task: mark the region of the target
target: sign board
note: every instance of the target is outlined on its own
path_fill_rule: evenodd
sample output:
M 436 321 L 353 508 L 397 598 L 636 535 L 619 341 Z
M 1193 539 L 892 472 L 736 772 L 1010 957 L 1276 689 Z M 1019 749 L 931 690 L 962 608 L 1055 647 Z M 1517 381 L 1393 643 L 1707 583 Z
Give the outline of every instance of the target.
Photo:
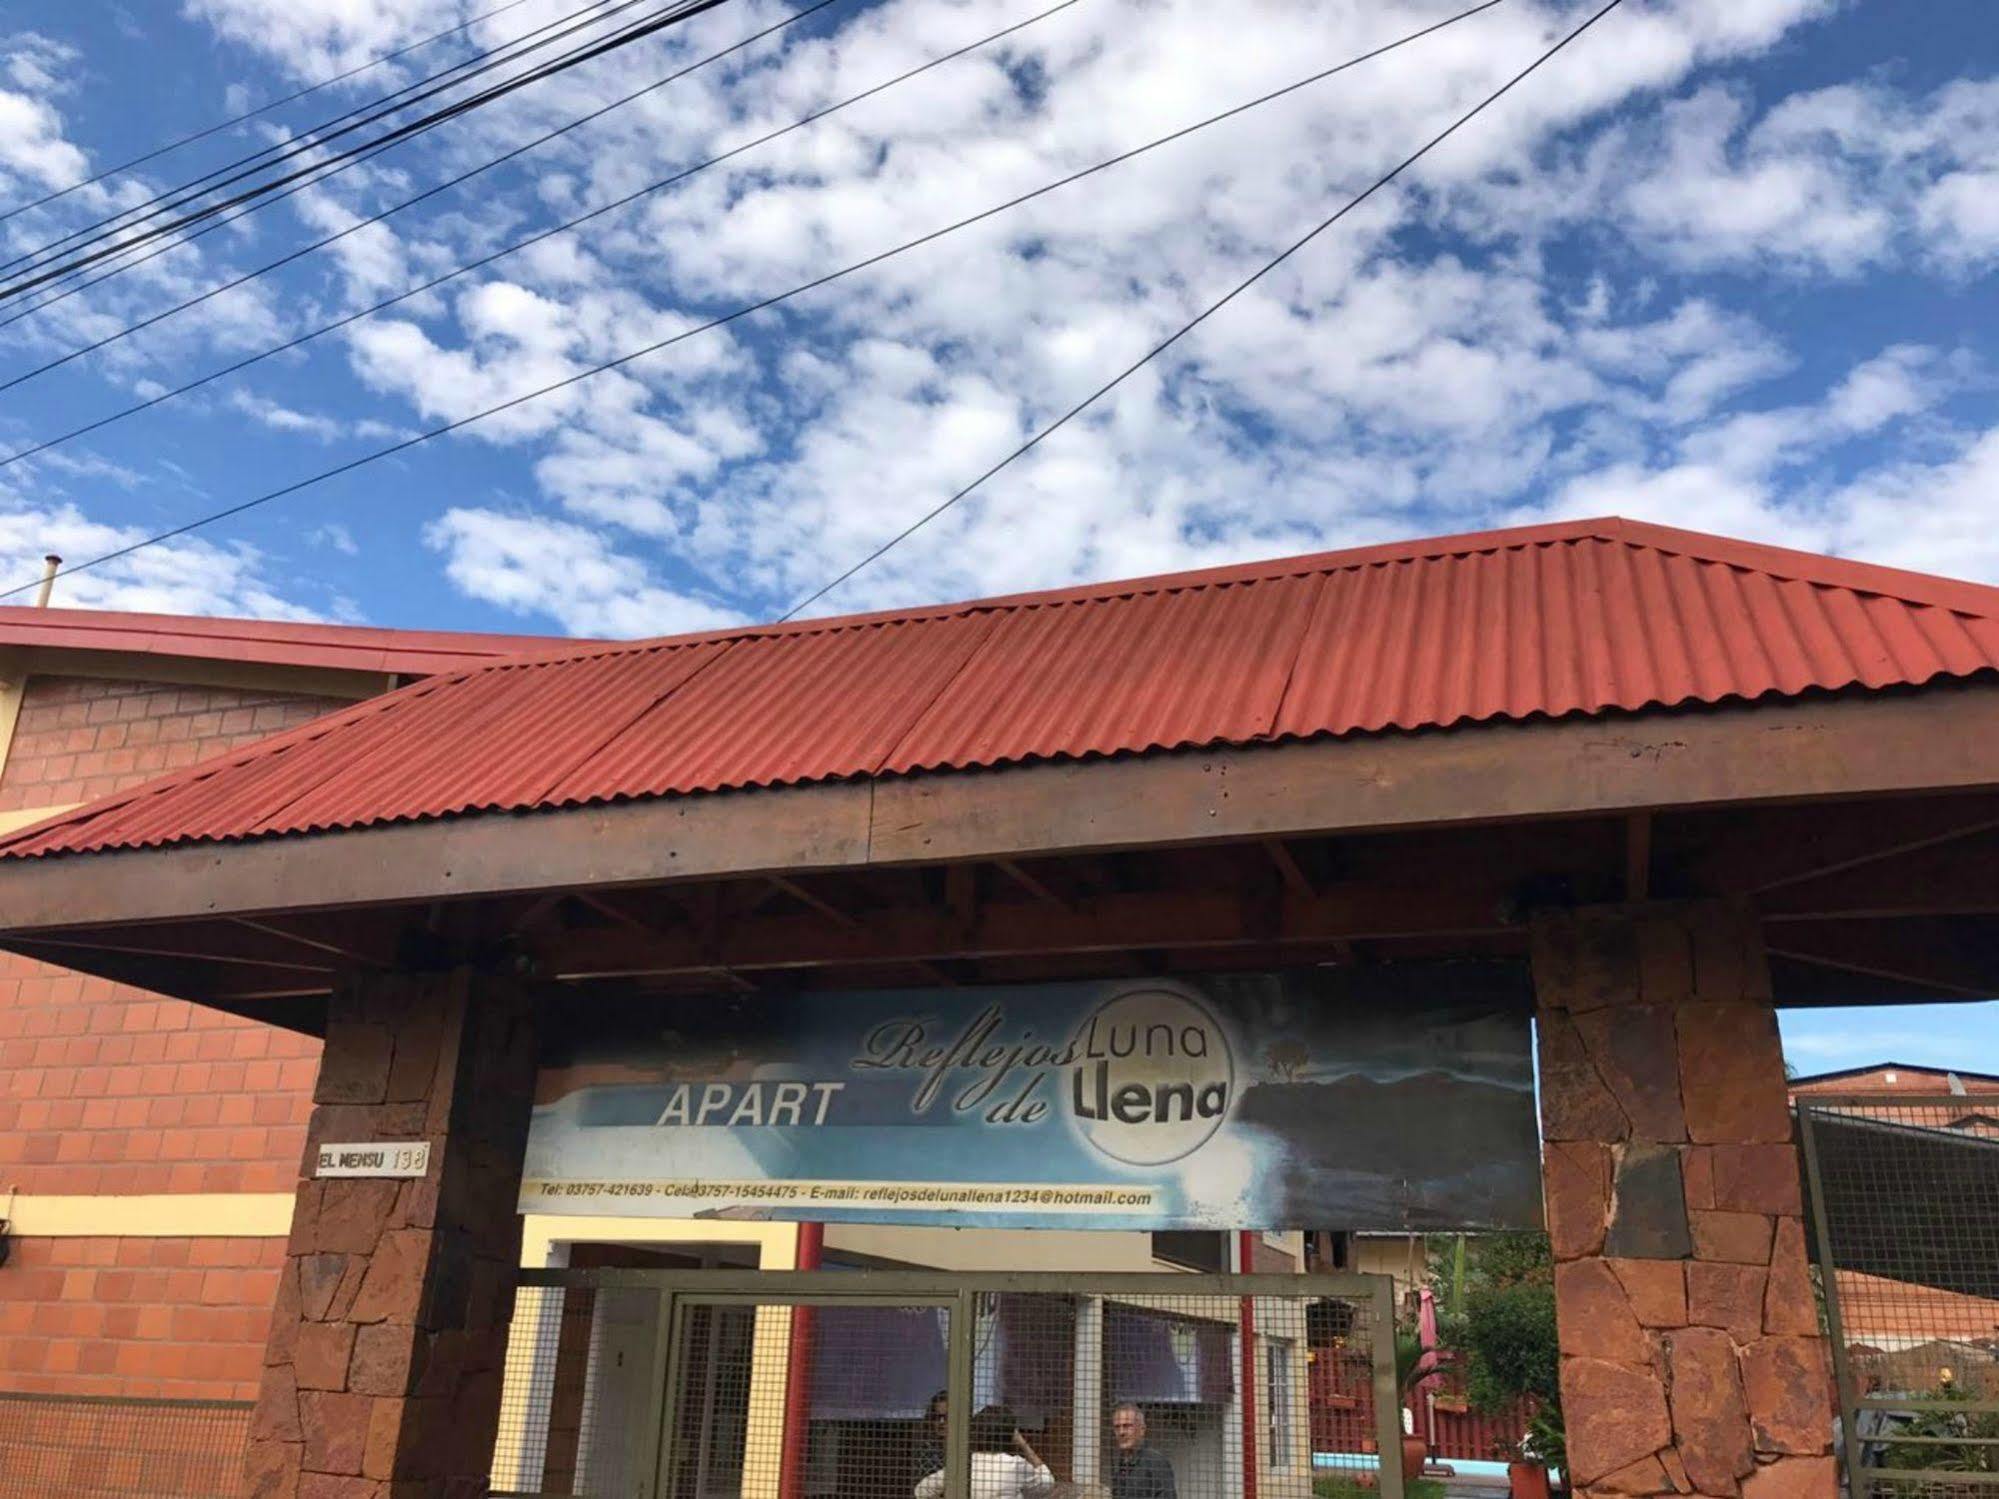
M 427 1174 L 430 1146 L 426 1141 L 336 1144 L 319 1146 L 314 1176 L 321 1178 L 358 1177 L 381 1178 L 420 1178 Z
M 1138 1229 L 1330 1227 L 1387 1231 L 1539 1227 L 1541 1200 L 1525 973 L 1513 964 L 1459 964 L 937 990 L 647 999 L 568 1009 L 540 1070 L 522 1193 L 523 1210 L 585 1214 Z

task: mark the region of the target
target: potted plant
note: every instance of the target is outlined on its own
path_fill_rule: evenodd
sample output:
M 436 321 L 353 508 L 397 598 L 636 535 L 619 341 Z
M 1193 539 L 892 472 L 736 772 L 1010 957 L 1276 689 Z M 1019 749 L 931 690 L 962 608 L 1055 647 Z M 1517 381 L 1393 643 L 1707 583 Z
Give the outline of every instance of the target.
M 1414 1479 L 1422 1474 L 1429 1457 L 1427 1440 L 1416 1428 L 1412 1404 L 1417 1384 L 1435 1370 L 1437 1361 L 1423 1345 L 1415 1330 L 1398 1328 L 1395 1335 L 1397 1390 L 1401 1406 L 1404 1431 L 1402 1438 L 1402 1457 L 1404 1478 Z
M 1511 1499 L 1551 1499 L 1550 1469 L 1565 1471 L 1565 1437 L 1558 1408 L 1536 1411 L 1529 1424 L 1528 1430 L 1509 1459 L 1507 1470 Z

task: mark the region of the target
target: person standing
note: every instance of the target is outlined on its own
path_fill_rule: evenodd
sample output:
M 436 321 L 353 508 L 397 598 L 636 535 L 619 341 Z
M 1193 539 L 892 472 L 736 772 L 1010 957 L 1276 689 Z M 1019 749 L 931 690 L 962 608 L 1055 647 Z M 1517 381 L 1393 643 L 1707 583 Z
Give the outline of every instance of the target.
M 945 1451 L 948 1408 L 948 1391 L 939 1389 L 931 1398 L 926 1409 L 925 1425 L 917 1440 L 914 1451 L 914 1472 L 919 1479 L 943 1470 L 946 1463 Z
M 1144 1414 L 1136 1404 L 1120 1403 L 1113 1411 L 1112 1432 L 1115 1447 L 1110 1484 L 1112 1499 L 1178 1499 L 1172 1464 L 1163 1453 L 1146 1443 L 1147 1424 Z
M 989 1406 L 974 1415 L 971 1425 L 971 1466 L 969 1487 L 971 1499 L 1033 1499 L 1051 1492 L 1054 1486 L 1053 1474 L 1020 1430 L 1013 1412 L 1004 1406 Z M 944 1490 L 945 1474 L 941 1469 L 927 1476 L 915 1486 L 914 1499 L 939 1499 Z

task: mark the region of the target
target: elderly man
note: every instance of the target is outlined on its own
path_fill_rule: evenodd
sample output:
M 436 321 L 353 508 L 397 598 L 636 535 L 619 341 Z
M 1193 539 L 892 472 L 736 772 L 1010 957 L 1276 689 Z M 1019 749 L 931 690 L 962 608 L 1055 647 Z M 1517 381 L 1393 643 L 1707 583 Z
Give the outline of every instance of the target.
M 1113 1412 L 1112 1432 L 1115 1449 L 1110 1479 L 1111 1499 L 1178 1499 L 1172 1465 L 1164 1454 L 1146 1443 L 1146 1421 L 1143 1412 L 1133 1403 L 1120 1403 Z

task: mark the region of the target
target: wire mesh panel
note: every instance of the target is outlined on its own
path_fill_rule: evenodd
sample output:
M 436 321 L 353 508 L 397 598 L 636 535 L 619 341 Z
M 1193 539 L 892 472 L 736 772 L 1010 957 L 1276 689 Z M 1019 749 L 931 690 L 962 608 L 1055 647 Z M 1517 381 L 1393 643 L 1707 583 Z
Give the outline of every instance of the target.
M 1946 1499 L 1967 1495 L 1999 1499 L 1999 1099 L 1870 1097 L 1801 1100 L 1800 1122 L 1811 1189 L 1816 1249 L 1839 1382 L 1842 1448 L 1851 1494 Z
M 803 1273 L 534 1271 L 517 1304 L 494 1489 L 500 1494 L 658 1496 L 662 1499 L 1012 1499 L 1046 1495 L 1115 1499 L 1256 1495 L 1261 1499 L 1301 1499 L 1364 1485 L 1400 1499 L 1399 1447 L 1378 1412 L 1394 1409 L 1389 1289 L 1363 1278 L 1144 1275 L 974 1275 L 862 1271 Z M 1313 1413 L 1315 1338 L 1332 1306 L 1342 1332 L 1340 1354 L 1367 1392 L 1369 1417 L 1325 1446 Z
M 663 1350 L 661 1326 L 665 1300 L 659 1287 L 628 1285 L 522 1286 L 516 1293 L 491 1482 L 495 1495 L 587 1496 L 591 1499 L 621 1499 L 650 1492 L 648 1435 L 660 1425 L 657 1373 Z
M 707 1301 L 697 1295 L 681 1298 L 674 1333 L 669 1434 L 663 1457 L 662 1493 L 676 1499 L 798 1499 L 807 1495 L 855 1499 L 899 1499 L 944 1492 L 945 1423 L 929 1419 L 933 1404 L 942 1416 L 952 1313 L 944 1304 L 840 1299 Z
M 43 1499 L 56 1495 L 88 1499 L 143 1497 L 150 1499 L 213 1499 L 240 1493 L 251 1404 L 247 1402 L 88 1397 L 0 1393 L 0 1499 Z
M 987 1473 L 1046 1479 L 1056 1494 L 1143 1496 L 1257 1494 L 1265 1499 L 1307 1499 L 1315 1476 L 1374 1474 L 1377 1434 L 1355 1430 L 1346 1445 L 1317 1448 L 1309 1401 L 1314 1350 L 1307 1332 L 1315 1297 L 1160 1292 L 1092 1295 L 999 1293 L 979 1297 L 972 1374 L 971 1492 L 981 1494 Z M 1351 1351 L 1372 1391 L 1370 1309 L 1362 1303 L 1348 1321 Z

